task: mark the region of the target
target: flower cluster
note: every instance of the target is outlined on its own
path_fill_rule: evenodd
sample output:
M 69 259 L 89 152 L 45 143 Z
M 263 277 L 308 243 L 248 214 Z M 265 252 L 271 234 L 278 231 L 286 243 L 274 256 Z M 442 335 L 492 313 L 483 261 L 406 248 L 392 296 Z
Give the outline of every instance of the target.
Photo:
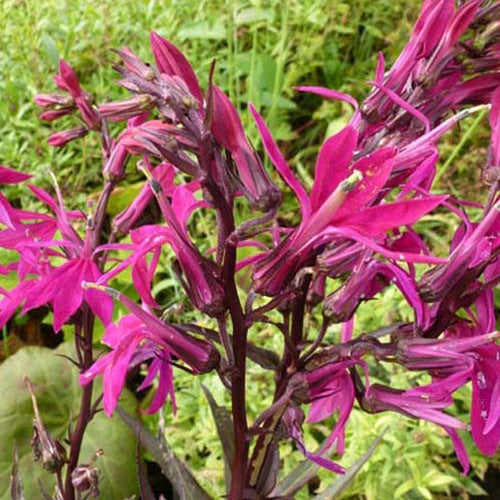
M 372 91 L 362 104 L 342 92 L 318 87 L 297 88 L 351 104 L 354 112 L 348 125 L 322 143 L 309 193 L 286 161 L 259 111 L 249 104 L 265 150 L 275 170 L 269 173 L 248 139 L 234 103 L 211 79 L 204 93 L 190 64 L 177 47 L 157 34 L 150 35 L 155 65 L 144 63 L 128 46 L 117 52 L 123 62 L 114 66 L 120 75 L 119 84 L 133 95 L 120 101 L 98 104 L 82 89 L 73 70 L 62 60 L 55 83 L 65 94 L 40 94 L 34 99 L 44 110 L 40 118 L 51 121 L 72 113 L 80 122 L 78 127 L 53 134 L 48 143 L 60 147 L 91 132 L 101 135 L 103 155 L 103 190 L 96 204 L 85 213 L 67 209 L 55 181 L 56 199 L 39 187 L 27 185 L 49 212 L 30 212 L 13 207 L 4 196 L 0 196 L 0 246 L 16 251 L 19 258 L 0 270 L 4 273 L 16 271 L 20 282 L 13 290 L 1 290 L 0 327 L 22 306 L 21 314 L 46 304 L 52 308 L 56 332 L 69 323 L 75 326 L 82 385 L 88 386 L 96 376 L 103 373 L 104 409 L 111 416 L 132 366 L 148 366 L 142 388 L 150 387 L 158 376 L 157 392 L 148 411 L 157 411 L 169 397 L 175 410 L 173 365 L 197 375 L 215 370 L 231 395 L 235 442 L 229 499 L 272 496 L 276 475 L 276 443 L 269 435 L 287 435 L 307 457 L 338 473 L 344 470 L 323 455 L 335 444 L 339 453 L 344 450 L 345 429 L 355 402 L 366 412 L 393 411 L 440 425 L 450 435 L 465 472 L 470 466 L 460 435 L 469 429 L 479 449 L 490 456 L 500 444 L 500 360 L 493 291 L 500 278 L 500 175 L 500 73 L 499 28 L 500 4 L 469 0 L 456 7 L 453 0 L 426 0 L 408 44 L 389 71 L 380 55 Z M 431 192 L 439 156 L 437 141 L 445 132 L 473 113 L 490 108 L 491 145 L 480 176 L 489 187 L 482 204 Z M 412 322 L 383 325 L 383 330 L 353 335 L 356 309 L 391 286 L 397 288 L 415 315 Z M 171 264 L 192 308 L 207 319 L 203 325 L 174 323 L 161 309 L 152 291 L 160 261 L 175 256 Z M 249 426 L 245 403 L 246 358 L 277 372 L 273 405 Z M 434 256 L 414 224 L 436 209 L 460 221 L 448 255 Z M 428 385 L 400 388 L 371 383 L 371 365 L 383 359 L 432 376 Z M 126 165 L 134 158 L 146 181 L 132 204 L 105 224 L 110 193 L 127 177 Z M 339 417 L 330 435 L 317 454 L 307 451 L 302 438 L 302 422 L 316 423 L 336 413 Z M 248 328 L 270 322 L 284 339 L 285 350 L 280 356 L 247 342 Z M 216 225 L 217 247 L 205 252 L 188 220 L 198 210 Z M 445 411 L 452 405 L 454 391 L 472 382 L 470 426 Z M 282 199 L 281 180 L 294 192 L 301 213 L 294 226 L 284 225 L 279 217 Z M 111 351 L 94 361 L 91 323 L 95 316 L 107 327 L 104 342 Z M 129 268 L 140 305 L 111 287 L 111 280 Z M 23 183 L 29 176 L 1 166 L 0 183 Z M 304 319 L 308 313 L 324 318 L 319 332 L 306 331 Z M 162 218 L 158 223 L 142 224 L 142 216 L 155 203 Z M 333 345 L 324 341 L 328 328 L 340 323 L 342 337 Z M 235 223 L 235 199 L 246 199 L 245 222 Z M 129 313 L 113 322 L 113 301 L 119 301 Z M 245 267 L 251 278 L 239 289 L 234 275 Z M 252 255 L 239 259 L 238 248 L 251 247 Z M 256 439 L 250 455 L 249 440 Z M 302 407 L 310 404 L 306 418 Z

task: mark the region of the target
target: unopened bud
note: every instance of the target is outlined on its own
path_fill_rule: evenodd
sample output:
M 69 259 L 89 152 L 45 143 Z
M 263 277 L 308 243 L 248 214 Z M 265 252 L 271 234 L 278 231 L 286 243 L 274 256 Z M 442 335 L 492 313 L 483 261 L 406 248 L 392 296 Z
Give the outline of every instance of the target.
M 95 460 L 103 454 L 103 450 L 99 449 L 89 463 L 84 465 L 81 465 L 75 468 L 71 475 L 72 483 L 76 490 L 81 493 L 86 492 L 87 494 L 86 498 L 94 499 L 99 497 L 99 491 L 98 487 L 99 479 L 99 469 L 94 466 Z
M 147 110 L 153 109 L 154 101 L 153 96 L 146 94 L 140 94 L 128 99 L 101 104 L 98 109 L 101 116 L 108 117 L 114 120 L 121 120 L 130 118 L 140 114 Z
M 33 425 L 34 429 L 34 434 L 31 442 L 34 454 L 35 461 L 41 460 L 43 468 L 51 472 L 56 472 L 60 470 L 66 462 L 66 450 L 61 444 L 50 435 L 44 425 L 40 415 L 33 387 L 30 379 L 26 376 L 24 380 L 31 397 L 35 416 Z
M 57 132 L 51 135 L 48 140 L 48 144 L 55 147 L 63 147 L 68 143 L 76 139 L 83 137 L 88 134 L 88 129 L 84 127 L 78 127 L 76 128 Z

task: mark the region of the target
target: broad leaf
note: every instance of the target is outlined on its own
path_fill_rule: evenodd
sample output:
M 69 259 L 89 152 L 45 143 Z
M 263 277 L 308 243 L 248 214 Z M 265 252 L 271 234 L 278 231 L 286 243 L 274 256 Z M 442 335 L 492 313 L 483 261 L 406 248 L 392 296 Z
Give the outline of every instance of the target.
M 56 350 L 37 347 L 25 347 L 9 358 L 0 367 L 0 376 L 3 386 L 3 392 L 0 401 L 0 500 L 10 500 L 9 480 L 12 464 L 12 445 L 16 442 L 19 458 L 19 475 L 22 479 L 25 497 L 30 499 L 41 498 L 39 479 L 44 486 L 46 491 L 52 493 L 54 488 L 54 476 L 45 471 L 40 464 L 34 462 L 31 446 L 33 415 L 33 410 L 30 396 L 22 379 L 26 374 L 33 383 L 36 396 L 44 424 L 53 437 L 63 442 L 67 435 L 68 422 L 71 418 L 73 429 L 79 414 L 81 390 L 78 381 L 78 370 L 66 359 L 60 356 L 72 356 L 72 346 L 65 342 Z M 102 413 L 98 413 L 88 427 L 80 456 L 80 463 L 87 463 L 94 453 L 101 447 L 104 451 L 104 455 L 97 460 L 96 465 L 101 471 L 101 480 L 100 484 L 101 498 L 112 499 L 122 499 L 138 493 L 137 479 L 133 460 L 124 460 L 124 457 L 133 457 L 135 452 L 135 435 L 116 417 L 110 420 Z M 135 403 L 130 396 L 124 398 L 124 405 L 133 410 Z M 99 394 L 98 385 L 93 392 L 95 396 Z

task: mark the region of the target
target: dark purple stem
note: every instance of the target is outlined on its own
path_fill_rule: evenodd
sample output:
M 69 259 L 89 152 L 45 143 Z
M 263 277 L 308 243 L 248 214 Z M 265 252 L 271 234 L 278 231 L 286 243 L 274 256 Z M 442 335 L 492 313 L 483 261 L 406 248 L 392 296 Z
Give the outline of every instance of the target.
M 95 414 L 92 404 L 93 383 L 91 382 L 82 387 L 82 394 L 78 419 L 75 429 L 70 436 L 70 452 L 66 472 L 64 492 L 64 500 L 75 500 L 75 491 L 72 482 L 72 473 L 78 464 L 82 443 L 86 429 Z M 81 374 L 91 367 L 93 363 L 93 334 L 95 317 L 87 305 L 83 304 L 82 309 L 82 324 L 76 326 L 75 343 Z M 106 210 L 108 202 L 115 185 L 113 181 L 106 181 L 96 206 L 91 236 L 91 248 L 95 249 L 100 242 L 102 229 L 106 215 Z M 104 260 L 101 260 L 100 265 L 104 266 Z
M 92 417 L 91 411 L 93 384 L 92 382 L 82 388 L 82 394 L 78 420 L 74 431 L 70 437 L 70 452 L 66 471 L 64 500 L 75 500 L 75 491 L 72 482 L 72 473 L 77 466 L 85 431 Z M 89 309 L 87 305 L 83 305 L 83 321 L 84 343 L 82 356 L 84 364 L 80 367 L 82 372 L 90 368 L 93 362 L 93 357 L 92 346 L 94 322 L 94 316 Z

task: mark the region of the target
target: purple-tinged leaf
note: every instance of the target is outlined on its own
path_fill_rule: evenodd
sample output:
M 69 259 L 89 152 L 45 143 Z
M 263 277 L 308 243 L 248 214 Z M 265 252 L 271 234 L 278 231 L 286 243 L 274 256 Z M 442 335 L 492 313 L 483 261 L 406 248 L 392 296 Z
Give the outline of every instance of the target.
M 160 439 L 156 437 L 138 420 L 134 418 L 119 405 L 117 405 L 117 412 L 122 419 L 128 426 L 131 430 L 139 435 L 141 443 L 151 454 L 156 462 L 160 467 L 163 473 L 170 481 L 181 498 L 190 498 L 198 500 L 212 500 L 212 498 L 199 484 L 186 465 L 175 454 L 165 440 L 163 433 L 160 434 Z
M 227 488 L 229 488 L 231 480 L 231 468 L 234 452 L 234 445 L 233 424 L 231 415 L 225 407 L 218 405 L 213 396 L 205 385 L 202 384 L 201 386 L 208 401 L 222 447 L 224 462 L 225 483 Z

